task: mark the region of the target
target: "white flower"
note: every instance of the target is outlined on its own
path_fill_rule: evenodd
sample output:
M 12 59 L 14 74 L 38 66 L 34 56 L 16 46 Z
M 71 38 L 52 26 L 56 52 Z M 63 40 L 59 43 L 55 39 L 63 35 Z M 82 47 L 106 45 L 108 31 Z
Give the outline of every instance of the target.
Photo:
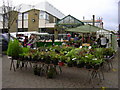
M 75 58 L 71 59 L 73 60 L 77 59 Z
M 97 60 L 97 58 L 93 58 L 92 60 Z
M 89 56 L 84 56 L 87 57 Z
M 81 48 L 82 48 L 82 46 L 78 47 Z
M 93 47 L 89 46 L 88 49 L 91 49 Z

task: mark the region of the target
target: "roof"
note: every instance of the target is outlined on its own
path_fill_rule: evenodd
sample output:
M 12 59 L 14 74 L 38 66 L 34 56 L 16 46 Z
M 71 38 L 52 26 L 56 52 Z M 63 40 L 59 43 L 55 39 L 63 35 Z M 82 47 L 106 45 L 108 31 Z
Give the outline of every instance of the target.
M 70 15 L 68 15 L 66 16 L 57 22 L 56 24 L 75 24 L 76 22 L 76 24 L 80 23 L 81 24 L 85 24 L 83 22 Z
M 74 17 L 70 15 L 66 16 L 60 20 L 56 23 L 56 28 L 59 29 L 65 30 L 67 28 L 73 28 L 74 26 L 74 28 L 79 26 L 84 25 L 84 23 Z
M 102 29 L 103 28 L 99 28 L 99 27 L 88 24 L 85 24 L 87 25 L 83 25 L 75 28 L 66 29 L 66 31 L 73 32 L 88 33 L 95 32 L 96 32 Z
M 46 2 L 41 2 L 35 5 L 32 5 L 22 4 L 18 6 L 15 7 L 20 8 L 21 6 L 20 12 L 26 12 L 32 9 L 35 9 L 45 11 L 56 17 L 60 19 L 64 17 L 65 15 L 57 9 L 52 5 L 49 3 L 45 1 Z

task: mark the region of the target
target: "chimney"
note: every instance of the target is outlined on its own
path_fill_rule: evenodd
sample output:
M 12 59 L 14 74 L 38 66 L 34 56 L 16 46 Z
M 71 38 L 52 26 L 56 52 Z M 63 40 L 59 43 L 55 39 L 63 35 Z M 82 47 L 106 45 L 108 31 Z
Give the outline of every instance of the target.
M 95 15 L 93 15 L 93 26 L 95 26 Z

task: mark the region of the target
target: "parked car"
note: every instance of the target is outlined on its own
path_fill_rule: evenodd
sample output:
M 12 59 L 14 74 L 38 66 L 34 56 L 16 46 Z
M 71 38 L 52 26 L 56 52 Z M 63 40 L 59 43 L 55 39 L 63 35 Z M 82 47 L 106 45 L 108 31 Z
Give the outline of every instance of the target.
M 2 47 L 2 51 L 6 51 L 8 47 L 9 40 L 8 35 L 9 34 L 5 33 L 1 35 L 0 36 L 1 40 L 0 44 Z M 12 36 L 11 38 L 10 36 L 10 40 L 13 40 Z

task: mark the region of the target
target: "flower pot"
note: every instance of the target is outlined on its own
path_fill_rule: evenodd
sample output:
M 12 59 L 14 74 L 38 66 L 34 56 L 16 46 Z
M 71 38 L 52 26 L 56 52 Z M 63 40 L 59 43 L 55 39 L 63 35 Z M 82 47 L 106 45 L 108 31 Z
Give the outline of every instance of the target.
M 67 63 L 68 68 L 69 67 L 72 67 L 72 63 Z
M 32 61 L 32 57 L 31 56 L 27 59 L 30 61 Z
M 19 64 L 17 62 L 16 67 L 17 68 L 19 68 Z
M 83 68 L 84 66 L 84 64 L 80 63 L 82 64 L 77 64 L 78 69 L 79 68 Z
M 34 71 L 34 75 L 37 75 L 38 74 L 37 70 L 38 71 L 37 65 L 33 67 L 35 68 L 33 69 Z
M 12 56 L 13 57 L 11 58 L 16 60 L 20 57 L 18 56 Z
M 94 69 L 97 70 L 99 69 L 100 65 L 94 65 Z
M 24 67 L 24 63 L 22 61 L 22 67 Z
M 73 63 L 73 66 L 77 66 L 77 62 L 75 60 Z
M 91 69 L 92 67 L 92 65 L 87 64 L 86 67 L 86 69 Z
M 40 76 L 41 74 L 41 69 L 40 67 L 37 71 L 37 75 Z
M 28 57 L 25 57 L 24 60 L 28 60 Z
M 49 79 L 53 78 L 54 74 L 54 73 L 53 69 L 49 69 L 47 72 L 47 78 Z
M 47 64 L 50 64 L 50 60 L 45 60 L 46 65 Z
M 51 62 L 55 65 L 58 65 L 58 60 L 54 60 Z
M 37 70 L 34 70 L 34 75 L 38 75 L 38 74 Z

